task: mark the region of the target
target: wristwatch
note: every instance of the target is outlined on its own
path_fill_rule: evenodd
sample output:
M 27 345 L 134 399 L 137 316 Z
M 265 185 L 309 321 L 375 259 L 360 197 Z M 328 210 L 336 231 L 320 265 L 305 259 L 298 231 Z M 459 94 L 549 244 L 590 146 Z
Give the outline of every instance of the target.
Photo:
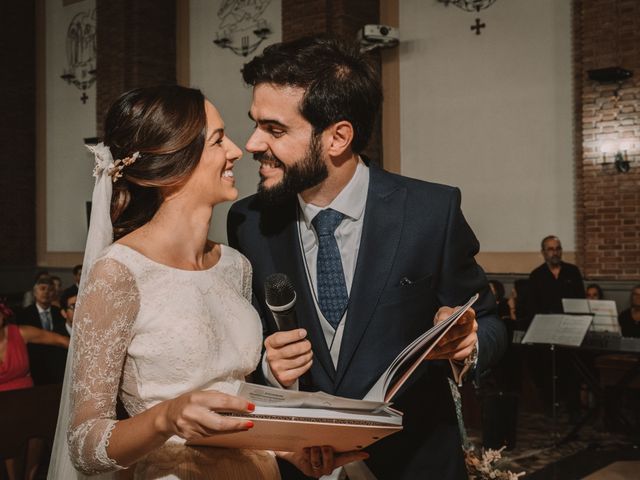
M 478 359 L 478 352 L 477 343 L 476 341 L 471 352 L 464 360 L 452 360 L 459 366 L 464 367 L 468 367 L 472 368 L 476 363 Z

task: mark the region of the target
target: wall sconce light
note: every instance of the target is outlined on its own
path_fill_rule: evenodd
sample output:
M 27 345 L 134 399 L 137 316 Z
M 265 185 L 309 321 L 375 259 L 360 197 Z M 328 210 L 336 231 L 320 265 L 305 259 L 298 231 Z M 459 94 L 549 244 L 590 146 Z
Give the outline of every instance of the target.
M 607 161 L 607 153 L 603 153 L 601 162 L 596 162 L 594 159 L 594 165 L 598 163 L 602 166 L 603 170 L 607 168 L 608 165 L 612 165 L 615 170 L 619 173 L 628 173 L 631 168 L 631 162 L 628 157 L 628 154 L 626 150 L 622 151 L 618 150 L 613 156 L 613 161 Z
M 253 52 L 273 33 L 264 19 L 258 19 L 253 26 L 251 31 L 247 30 L 242 32 L 242 36 L 238 34 L 234 35 L 233 29 L 226 29 L 216 32 L 216 39 L 212 40 L 215 45 L 223 49 L 228 49 L 237 55 L 246 57 Z M 240 43 L 237 42 L 237 37 L 240 37 Z
M 618 150 L 614 157 L 614 165 L 617 171 L 621 173 L 627 173 L 630 169 L 630 163 L 627 156 L 627 152 L 625 150 L 624 154 Z

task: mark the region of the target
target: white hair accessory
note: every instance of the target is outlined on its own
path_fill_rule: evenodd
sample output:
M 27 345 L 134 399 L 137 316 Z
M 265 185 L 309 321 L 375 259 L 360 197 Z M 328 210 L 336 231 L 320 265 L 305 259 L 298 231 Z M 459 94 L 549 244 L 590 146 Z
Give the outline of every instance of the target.
M 109 147 L 100 142 L 98 145 L 87 145 L 87 147 L 95 156 L 95 164 L 93 172 L 93 176 L 97 178 L 104 173 L 112 177 L 114 183 L 123 176 L 122 170 L 127 166 L 133 164 L 141 156 L 139 152 L 135 152 L 130 156 L 122 159 L 118 159 L 114 161 Z
M 108 172 L 114 167 L 114 163 L 109 146 L 105 146 L 103 142 L 98 143 L 100 144 L 94 145 L 86 145 L 89 150 L 94 154 L 95 165 L 93 171 L 93 176 L 97 178 L 104 172 Z

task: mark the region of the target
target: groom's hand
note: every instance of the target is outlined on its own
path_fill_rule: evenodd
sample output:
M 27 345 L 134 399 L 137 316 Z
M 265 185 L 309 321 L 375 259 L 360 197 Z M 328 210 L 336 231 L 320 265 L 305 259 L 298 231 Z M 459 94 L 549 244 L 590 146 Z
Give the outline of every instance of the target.
M 266 349 L 265 355 L 271 371 L 276 379 L 282 386 L 286 387 L 290 386 L 311 367 L 313 354 L 310 341 L 306 340 L 306 330 L 302 329 L 294 329 L 296 330 L 283 331 L 277 332 L 266 338 L 264 344 Z
M 428 356 L 429 359 L 445 359 L 457 361 L 464 361 L 472 352 L 478 340 L 477 335 L 478 324 L 477 324 L 475 311 L 470 307 L 433 349 Z M 458 307 L 454 308 L 448 307 L 441 307 L 436 314 L 434 321 L 434 325 L 448 318 Z
M 328 446 L 304 448 L 301 452 L 276 452 L 277 456 L 286 460 L 293 464 L 303 473 L 309 477 L 318 478 L 324 475 L 328 475 L 332 473 L 334 469 L 355 461 L 365 460 L 369 457 L 368 453 L 361 451 L 353 451 L 341 453 L 334 452 L 333 448 Z

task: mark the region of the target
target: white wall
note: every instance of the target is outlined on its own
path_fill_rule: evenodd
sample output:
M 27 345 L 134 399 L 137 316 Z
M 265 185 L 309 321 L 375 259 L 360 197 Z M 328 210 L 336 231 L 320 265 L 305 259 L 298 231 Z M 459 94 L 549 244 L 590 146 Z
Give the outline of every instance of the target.
M 572 153 L 572 123 L 570 2 L 553 0 L 498 0 L 494 5 L 478 14 L 465 12 L 451 5 L 447 7 L 434 1 L 400 0 L 401 166 L 403 175 L 459 186 L 463 194 L 463 211 L 486 252 L 539 252 L 539 240 L 549 232 L 559 235 L 566 250 L 574 250 L 574 233 Z M 477 17 L 487 25 L 479 36 L 470 30 Z
M 67 66 L 66 47 L 68 26 L 73 17 L 80 12 L 92 12 L 95 8 L 95 0 L 86 0 L 64 7 L 61 0 L 46 0 L 46 65 L 45 69 L 46 101 L 46 234 L 48 251 L 65 252 L 84 251 L 87 229 L 85 202 L 90 200 L 93 186 L 92 167 L 92 157 L 84 146 L 84 138 L 96 136 L 95 82 L 86 92 L 88 99 L 84 105 L 81 100 L 82 91 L 60 78 Z
M 221 19 L 218 15 L 218 10 L 224 0 L 190 0 L 190 84 L 194 87 L 200 88 L 207 97 L 219 110 L 225 123 L 226 134 L 242 149 L 253 130 L 253 124 L 248 117 L 251 100 L 251 89 L 245 86 L 242 80 L 240 71 L 243 65 L 256 55 L 262 52 L 265 46 L 281 41 L 281 0 L 265 0 L 254 2 L 254 6 L 262 4 L 267 5 L 265 10 L 258 16 L 266 21 L 273 33 L 260 46 L 256 51 L 246 57 L 232 53 L 229 49 L 222 49 L 213 43 L 217 32 L 225 29 L 230 30 L 229 26 L 221 28 Z M 241 198 L 254 193 L 259 179 L 257 164 L 247 152 L 235 165 L 234 170 L 236 184 Z M 217 241 L 226 242 L 226 216 L 231 203 L 226 203 L 215 208 L 209 237 Z M 250 31 L 238 32 L 232 37 L 239 44 L 239 37 L 246 33 L 250 35 L 250 41 L 255 40 Z M 250 4 L 246 13 L 255 15 L 256 11 Z M 227 24 L 235 19 L 232 15 L 227 18 Z M 241 18 L 241 12 L 236 12 L 235 18 Z M 240 27 L 250 24 L 245 20 Z

